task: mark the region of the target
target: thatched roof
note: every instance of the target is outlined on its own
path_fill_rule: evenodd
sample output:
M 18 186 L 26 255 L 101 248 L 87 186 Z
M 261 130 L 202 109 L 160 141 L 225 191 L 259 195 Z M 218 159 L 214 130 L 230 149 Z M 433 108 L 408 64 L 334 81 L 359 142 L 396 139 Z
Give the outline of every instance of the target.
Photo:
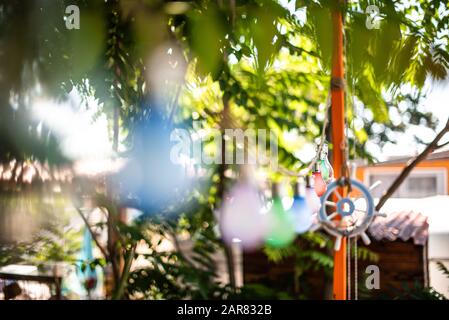
M 62 185 L 71 183 L 74 177 L 73 170 L 69 167 L 51 167 L 46 164 L 43 164 L 37 161 L 21 161 L 13 160 L 8 163 L 0 163 L 0 184 L 3 190 L 18 187 L 52 184 L 56 183 Z

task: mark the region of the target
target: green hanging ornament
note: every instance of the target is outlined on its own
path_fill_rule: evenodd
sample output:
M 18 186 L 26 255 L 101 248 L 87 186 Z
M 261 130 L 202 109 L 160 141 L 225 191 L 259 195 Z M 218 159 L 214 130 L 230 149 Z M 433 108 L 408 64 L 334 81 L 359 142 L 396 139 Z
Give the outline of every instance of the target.
M 324 143 L 320 154 L 318 162 L 320 167 L 321 175 L 326 184 L 330 183 L 333 179 L 333 175 L 334 175 L 333 169 L 328 159 L 328 147 L 327 143 Z
M 269 228 L 270 230 L 266 239 L 267 245 L 277 248 L 281 248 L 286 246 L 293 242 L 296 236 L 295 229 L 295 221 L 294 217 L 291 212 L 288 212 L 284 210 L 281 198 L 278 191 L 279 187 L 277 184 L 273 184 L 273 192 L 272 196 L 273 200 L 271 209 L 269 213 Z

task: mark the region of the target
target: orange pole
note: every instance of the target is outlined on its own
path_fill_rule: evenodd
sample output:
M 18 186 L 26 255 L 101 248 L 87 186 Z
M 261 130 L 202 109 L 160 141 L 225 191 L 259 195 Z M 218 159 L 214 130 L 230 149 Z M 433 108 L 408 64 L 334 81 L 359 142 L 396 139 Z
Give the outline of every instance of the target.
M 343 153 L 344 151 L 342 147 L 344 140 L 344 90 L 343 81 L 344 77 L 343 46 L 343 24 L 341 11 L 338 7 L 333 9 L 332 13 L 333 35 L 332 79 L 331 84 L 331 124 L 332 134 L 333 156 L 333 164 L 335 179 L 341 178 L 342 173 Z M 340 250 L 335 252 L 334 259 L 333 282 L 333 298 L 336 300 L 345 300 L 347 284 L 346 277 L 347 272 L 346 259 L 346 244 L 345 239 L 342 239 Z

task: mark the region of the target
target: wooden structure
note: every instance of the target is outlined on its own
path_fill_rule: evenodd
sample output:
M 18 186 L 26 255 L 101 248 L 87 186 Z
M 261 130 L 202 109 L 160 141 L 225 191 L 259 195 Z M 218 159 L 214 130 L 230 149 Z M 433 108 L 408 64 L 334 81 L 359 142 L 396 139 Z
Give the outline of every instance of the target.
M 369 233 L 372 243 L 366 248 L 377 255 L 378 261 L 372 261 L 359 259 L 358 268 L 359 299 L 384 298 L 391 298 L 395 296 L 395 291 L 401 290 L 405 287 L 411 288 L 417 284 L 423 286 L 428 284 L 427 257 L 427 249 L 428 227 L 427 218 L 421 214 L 412 212 L 399 211 L 389 213 L 387 218 L 377 218 L 370 228 Z M 269 262 L 262 250 L 251 253 L 245 253 L 243 259 L 243 276 L 245 284 L 261 283 L 277 291 L 284 291 L 297 298 L 294 285 L 294 261 L 290 258 L 279 264 Z M 331 290 L 332 276 L 322 271 L 322 270 L 308 272 L 303 275 L 299 295 L 303 294 L 310 299 L 332 299 Z M 365 281 L 367 276 L 366 269 L 367 265 L 375 265 L 379 267 L 380 273 L 380 289 L 366 290 Z M 359 239 L 359 246 L 363 248 L 363 244 Z
M 342 10 L 344 2 L 339 0 L 336 6 L 332 11 L 333 48 L 331 82 L 331 120 L 330 125 L 332 132 L 332 143 L 333 147 L 332 158 L 332 162 L 335 178 L 338 179 L 344 175 L 343 168 L 345 162 L 349 160 L 344 157 L 346 139 L 345 136 L 345 96 L 344 81 L 345 77 L 344 70 L 344 57 L 343 24 Z M 346 245 L 344 237 L 339 250 L 335 252 L 334 259 L 333 282 L 333 298 L 337 300 L 345 300 L 347 291 Z M 344 195 L 341 189 L 340 194 Z
M 62 300 L 62 294 L 61 292 L 63 276 L 58 272 L 39 272 L 37 269 L 31 272 L 20 272 L 20 270 L 28 266 L 16 266 L 15 270 L 10 270 L 12 266 L 7 266 L 0 269 L 0 282 L 3 286 L 2 290 L 3 292 L 3 298 L 6 300 L 14 299 L 18 297 L 22 297 L 22 299 L 42 299 L 43 295 L 39 293 L 39 285 L 44 285 L 48 286 L 50 294 L 53 288 L 54 295 L 49 296 L 51 300 Z

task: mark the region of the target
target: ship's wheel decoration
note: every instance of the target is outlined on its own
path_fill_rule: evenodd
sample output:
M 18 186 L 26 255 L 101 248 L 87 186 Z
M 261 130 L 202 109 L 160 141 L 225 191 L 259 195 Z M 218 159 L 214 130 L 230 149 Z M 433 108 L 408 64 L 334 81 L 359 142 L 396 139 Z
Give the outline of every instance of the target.
M 340 249 L 342 238 L 353 238 L 359 236 L 367 246 L 371 243 L 366 231 L 376 216 L 386 216 L 383 214 L 375 212 L 373 197 L 369 192 L 381 183 L 376 183 L 368 189 L 367 187 L 357 180 L 349 178 L 343 177 L 329 184 L 326 191 L 321 198 L 321 207 L 318 213 L 318 224 L 313 231 L 321 228 L 331 235 L 336 237 L 334 250 L 338 251 Z

